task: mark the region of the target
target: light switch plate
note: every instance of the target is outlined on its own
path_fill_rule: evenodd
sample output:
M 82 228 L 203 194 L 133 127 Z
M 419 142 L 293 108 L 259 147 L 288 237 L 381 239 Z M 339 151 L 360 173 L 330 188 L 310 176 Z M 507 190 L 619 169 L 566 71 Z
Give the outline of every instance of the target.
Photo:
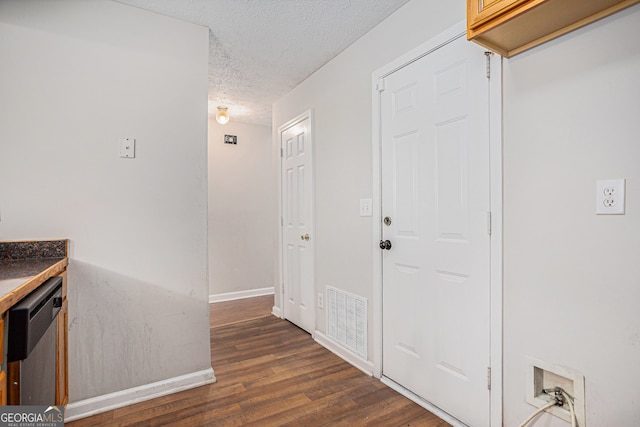
M 360 216 L 363 217 L 368 217 L 372 216 L 372 199 L 360 199 Z
M 616 179 L 612 180 L 598 180 L 596 187 L 596 214 L 601 215 L 620 215 L 625 214 L 625 179 Z
M 123 158 L 135 158 L 135 139 L 133 138 L 125 138 L 121 140 L 120 147 L 120 157 Z

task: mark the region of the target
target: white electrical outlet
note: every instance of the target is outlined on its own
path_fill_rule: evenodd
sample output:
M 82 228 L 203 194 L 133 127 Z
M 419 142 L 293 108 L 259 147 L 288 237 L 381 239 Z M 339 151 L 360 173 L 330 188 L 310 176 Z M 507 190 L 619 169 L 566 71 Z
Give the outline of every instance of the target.
M 596 214 L 601 215 L 619 215 L 625 213 L 625 179 L 618 179 L 614 180 L 598 180 L 596 187 Z
M 320 308 L 324 308 L 324 295 L 322 293 L 318 293 L 317 301 L 319 309 Z

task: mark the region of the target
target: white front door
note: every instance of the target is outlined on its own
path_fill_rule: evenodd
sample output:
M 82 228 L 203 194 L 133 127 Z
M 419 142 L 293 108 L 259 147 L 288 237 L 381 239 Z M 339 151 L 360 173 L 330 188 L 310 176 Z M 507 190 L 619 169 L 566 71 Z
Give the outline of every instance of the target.
M 487 373 L 490 361 L 490 238 L 488 226 L 490 199 L 488 83 L 485 72 L 484 50 L 461 37 L 387 76 L 381 96 L 382 176 L 382 218 L 382 237 L 391 243 L 391 249 L 381 249 L 383 260 L 383 375 L 465 423 L 476 427 L 489 426 L 490 406 Z
M 279 129 L 282 158 L 281 169 L 283 265 L 283 317 L 310 333 L 315 330 L 314 286 L 314 246 L 313 225 L 313 192 L 311 120 L 309 114 L 305 114 L 287 124 Z

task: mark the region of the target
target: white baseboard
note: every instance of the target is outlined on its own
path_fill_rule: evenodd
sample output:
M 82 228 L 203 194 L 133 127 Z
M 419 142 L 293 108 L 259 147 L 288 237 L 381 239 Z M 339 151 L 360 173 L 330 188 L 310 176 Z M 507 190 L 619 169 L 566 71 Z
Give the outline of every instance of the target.
M 247 298 L 274 294 L 274 287 L 268 287 L 264 288 L 249 290 L 209 295 L 209 303 L 213 303 L 234 300 Z
M 322 333 L 316 330 L 313 336 L 316 342 L 362 371 L 369 376 L 373 376 L 373 363 L 364 359 L 345 348 L 339 344 L 332 340 Z
M 272 309 L 272 314 L 277 317 L 279 318 L 283 318 L 281 309 L 279 307 L 275 306 L 273 306 Z
M 463 423 L 438 407 L 426 401 L 410 391 L 388 378 L 383 376 L 381 382 L 415 403 L 423 407 L 449 424 L 454 427 L 467 427 L 467 425 Z
M 157 382 L 95 397 L 75 402 L 69 403 L 65 410 L 65 423 L 111 410 L 163 396 L 208 384 L 214 383 L 216 379 L 212 368 L 184 375 L 171 378 Z

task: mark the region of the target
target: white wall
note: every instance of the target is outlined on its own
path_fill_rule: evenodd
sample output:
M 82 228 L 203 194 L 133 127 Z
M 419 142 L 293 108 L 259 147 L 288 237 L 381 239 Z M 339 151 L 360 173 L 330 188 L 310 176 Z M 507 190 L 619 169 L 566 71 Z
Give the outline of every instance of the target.
M 524 402 L 525 355 L 530 355 L 549 362 L 574 369 L 584 374 L 587 408 L 586 419 L 588 426 L 632 426 L 640 421 L 640 365 L 640 262 L 640 44 L 640 5 L 504 62 L 504 382 L 505 426 L 517 425 L 534 409 Z M 595 191 L 596 179 L 627 178 L 627 214 L 623 216 L 595 216 Z M 545 426 L 567 426 L 566 422 L 550 416 L 538 423 Z
M 275 184 L 272 179 L 271 142 L 271 127 L 234 122 L 233 117 L 227 125 L 219 125 L 212 116 L 209 120 L 209 289 L 210 295 L 221 296 L 228 293 L 252 291 L 274 287 L 273 254 L 276 195 Z M 224 134 L 237 135 L 238 145 L 224 144 Z
M 377 69 L 463 19 L 465 11 L 463 2 L 430 2 L 413 0 L 384 21 L 274 104 L 273 111 L 273 132 L 280 126 L 308 109 L 313 109 L 315 124 L 316 254 L 316 285 L 319 292 L 323 292 L 328 285 L 368 298 L 370 305 L 373 297 L 373 250 L 380 251 L 372 238 L 372 217 L 359 217 L 359 198 L 372 198 L 372 134 L 371 74 Z M 318 310 L 317 329 L 325 333 L 325 310 Z M 274 145 L 273 155 L 277 162 L 278 151 Z M 279 290 L 276 294 L 276 305 L 280 305 Z M 368 342 L 372 342 L 372 330 L 370 326 Z M 280 266 L 276 259 L 276 274 Z M 370 308 L 369 315 L 371 324 L 372 312 Z M 274 142 L 279 139 L 274 132 Z M 371 343 L 368 353 L 372 354 Z
M 0 211 L 0 239 L 70 238 L 71 246 L 69 273 L 69 364 L 70 398 L 72 402 L 199 371 L 210 369 L 207 268 L 207 99 L 208 29 L 109 1 L 28 1 L 0 1 Z M 124 137 L 137 138 L 136 159 L 119 159 L 118 140 Z
M 640 417 L 640 366 L 640 312 L 637 307 L 640 296 L 640 203 L 640 143 L 640 79 L 640 5 L 620 13 L 504 62 L 504 426 L 511 427 L 520 424 L 535 408 L 525 403 L 525 355 L 529 355 L 582 372 L 586 379 L 587 425 L 633 425 Z M 377 250 L 371 236 L 371 218 L 358 217 L 358 199 L 371 196 L 371 72 L 464 18 L 464 2 L 412 1 L 274 104 L 273 129 L 309 108 L 315 110 L 317 287 L 321 293 L 328 284 L 368 298 L 372 297 L 372 250 Z M 627 215 L 623 216 L 595 216 L 595 184 L 597 179 L 627 178 Z M 555 427 L 568 424 L 547 414 L 538 424 Z M 318 330 L 325 332 L 325 312 L 319 309 Z M 277 162 L 276 146 L 272 158 Z

